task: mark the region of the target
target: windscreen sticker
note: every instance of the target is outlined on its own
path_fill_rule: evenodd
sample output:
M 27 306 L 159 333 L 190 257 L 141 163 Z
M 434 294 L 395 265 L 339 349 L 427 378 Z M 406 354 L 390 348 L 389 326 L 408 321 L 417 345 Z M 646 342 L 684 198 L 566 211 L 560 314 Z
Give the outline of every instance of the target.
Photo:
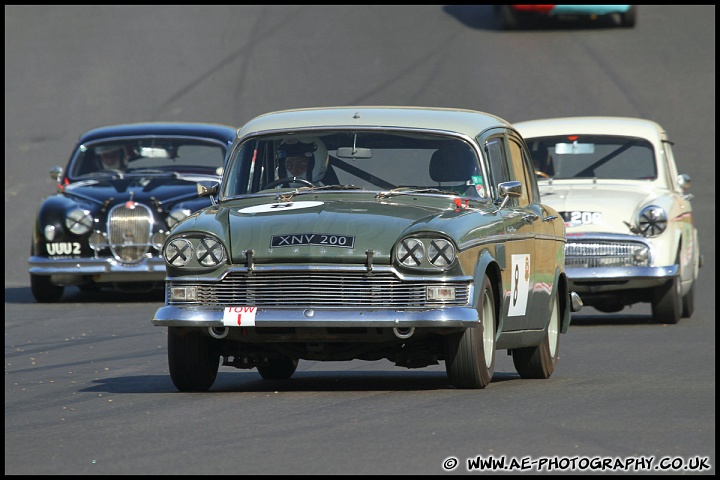
M 257 311 L 257 307 L 253 306 L 232 306 L 224 308 L 223 319 L 223 326 L 232 327 L 243 326 L 241 327 L 255 326 L 255 319 Z
M 298 202 L 294 202 L 276 203 L 252 206 L 238 210 L 239 213 L 252 214 L 259 213 L 282 212 L 292 210 L 315 207 L 323 204 L 325 202 L 315 201 L 302 201 Z
M 511 260 L 512 265 L 511 274 L 511 298 L 508 316 L 518 316 L 525 315 L 527 306 L 530 281 L 530 254 L 521 254 L 519 255 L 512 255 Z

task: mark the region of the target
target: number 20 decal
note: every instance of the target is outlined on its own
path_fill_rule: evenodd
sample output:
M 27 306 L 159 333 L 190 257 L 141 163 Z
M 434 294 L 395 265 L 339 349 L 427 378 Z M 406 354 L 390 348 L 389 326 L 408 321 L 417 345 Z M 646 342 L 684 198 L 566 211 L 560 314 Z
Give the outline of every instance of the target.
M 562 212 L 562 216 L 566 224 L 570 226 L 584 225 L 595 224 L 602 224 L 602 212 L 580 211 L 573 211 L 571 212 Z

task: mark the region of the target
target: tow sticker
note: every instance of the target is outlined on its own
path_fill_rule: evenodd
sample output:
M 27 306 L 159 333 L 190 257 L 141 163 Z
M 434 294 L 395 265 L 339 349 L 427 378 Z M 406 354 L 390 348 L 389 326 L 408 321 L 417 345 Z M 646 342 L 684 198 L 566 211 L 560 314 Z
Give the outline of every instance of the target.
M 511 260 L 512 265 L 511 270 L 511 298 L 508 316 L 518 316 L 525 315 L 528 301 L 528 296 L 530 281 L 530 254 L 521 254 L 519 255 L 512 255 Z
M 233 327 L 242 326 L 242 327 L 255 326 L 255 319 L 257 311 L 257 307 L 253 306 L 233 306 L 229 307 L 225 307 L 223 315 L 223 326 Z
M 239 213 L 252 214 L 258 213 L 281 212 L 291 210 L 309 208 L 321 205 L 325 202 L 315 201 L 302 201 L 298 202 L 294 202 L 276 203 L 252 206 L 238 210 Z

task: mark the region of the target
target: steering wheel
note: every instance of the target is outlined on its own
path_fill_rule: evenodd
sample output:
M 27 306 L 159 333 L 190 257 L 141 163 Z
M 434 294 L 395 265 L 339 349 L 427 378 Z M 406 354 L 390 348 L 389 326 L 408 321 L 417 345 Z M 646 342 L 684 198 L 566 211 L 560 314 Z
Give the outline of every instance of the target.
M 271 182 L 263 187 L 266 189 L 272 188 L 284 184 L 290 187 L 290 183 L 301 183 L 307 186 L 314 187 L 315 185 L 311 182 L 305 179 L 294 177 L 285 177 Z
M 541 170 L 536 170 L 535 172 L 538 177 L 547 178 L 545 179 L 550 179 L 550 176 L 544 172 L 540 171 Z

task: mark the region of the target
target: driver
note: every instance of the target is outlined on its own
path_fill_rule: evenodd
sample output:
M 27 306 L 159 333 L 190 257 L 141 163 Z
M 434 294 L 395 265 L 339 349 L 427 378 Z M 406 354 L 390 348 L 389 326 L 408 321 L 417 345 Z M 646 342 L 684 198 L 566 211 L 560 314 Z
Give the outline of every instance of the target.
M 531 154 L 536 175 L 542 178 L 550 178 L 555 175 L 553 162 L 553 158 L 550 153 L 548 147 L 539 142 L 531 147 Z
M 125 152 L 121 145 L 107 145 L 103 146 L 95 147 L 95 152 L 99 160 L 98 164 L 101 170 L 124 170 L 125 166 Z
M 281 160 L 284 159 L 284 165 L 287 172 L 287 177 L 306 180 L 316 185 L 322 185 L 322 180 L 327 170 L 329 157 L 324 143 L 318 138 L 310 138 L 294 139 L 294 138 L 285 141 L 279 148 L 278 155 Z M 297 185 L 301 185 L 300 181 Z

